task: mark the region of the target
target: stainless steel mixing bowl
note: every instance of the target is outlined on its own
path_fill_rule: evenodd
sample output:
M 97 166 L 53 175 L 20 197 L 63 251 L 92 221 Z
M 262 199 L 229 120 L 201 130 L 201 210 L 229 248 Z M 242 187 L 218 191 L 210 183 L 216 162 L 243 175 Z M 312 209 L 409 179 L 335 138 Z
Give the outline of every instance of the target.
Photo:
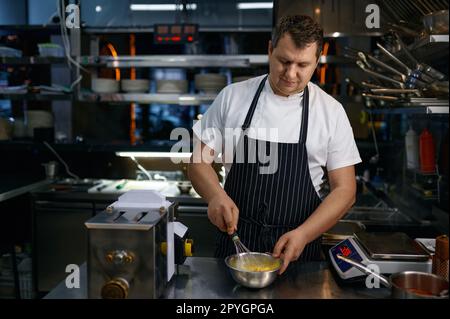
M 242 253 L 229 256 L 224 260 L 232 276 L 235 281 L 243 286 L 251 288 L 263 288 L 271 284 L 276 279 L 278 271 L 282 265 L 282 261 L 273 257 L 269 254 L 256 252 L 252 252 L 248 253 Z M 247 266 L 249 263 L 258 268 L 268 270 L 258 271 L 247 270 L 251 267 L 242 267 L 243 264 Z

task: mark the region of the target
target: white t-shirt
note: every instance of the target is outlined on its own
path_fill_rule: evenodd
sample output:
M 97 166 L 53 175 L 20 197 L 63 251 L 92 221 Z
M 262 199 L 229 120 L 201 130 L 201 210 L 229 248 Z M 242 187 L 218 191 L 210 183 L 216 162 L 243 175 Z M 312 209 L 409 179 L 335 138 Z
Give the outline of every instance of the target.
M 309 82 L 309 114 L 306 146 L 308 154 L 308 164 L 313 185 L 319 194 L 324 175 L 324 167 L 329 171 L 359 163 L 361 159 L 354 138 L 352 129 L 344 109 L 341 104 L 313 83 Z M 230 148 L 225 147 L 226 129 L 238 129 L 242 126 L 254 96 L 260 83 L 264 76 L 260 76 L 249 80 L 232 84 L 224 88 L 200 120 L 194 124 L 193 131 L 197 138 L 217 152 L 222 154 L 222 158 L 231 158 L 231 161 L 223 163 L 227 174 L 230 170 L 233 156 L 225 153 L 230 152 Z M 251 123 L 248 136 L 256 139 L 284 143 L 298 143 L 301 123 L 303 92 L 287 97 L 283 97 L 275 94 L 267 80 L 259 98 Z M 277 134 L 268 134 L 270 128 L 277 129 Z M 212 133 L 210 128 L 215 128 Z

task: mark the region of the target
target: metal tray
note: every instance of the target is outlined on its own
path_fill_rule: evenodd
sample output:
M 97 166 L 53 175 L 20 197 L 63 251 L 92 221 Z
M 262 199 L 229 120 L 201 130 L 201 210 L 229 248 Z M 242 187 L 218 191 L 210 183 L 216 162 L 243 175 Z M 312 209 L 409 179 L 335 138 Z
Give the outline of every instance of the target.
M 371 233 L 365 232 L 355 233 L 355 237 L 372 259 L 387 260 L 415 260 L 420 261 L 429 259 L 429 254 L 416 242 L 404 233 L 397 232 L 395 233 L 376 232 Z

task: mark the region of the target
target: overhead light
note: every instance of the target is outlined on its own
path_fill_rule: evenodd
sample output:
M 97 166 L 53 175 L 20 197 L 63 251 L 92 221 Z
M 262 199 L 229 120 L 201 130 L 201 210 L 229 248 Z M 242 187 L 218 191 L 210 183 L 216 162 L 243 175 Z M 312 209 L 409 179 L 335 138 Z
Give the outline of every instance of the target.
M 181 11 L 185 8 L 183 4 L 131 4 L 130 6 L 130 10 L 135 11 Z M 197 8 L 197 4 L 195 3 L 188 3 L 190 4 L 186 4 L 186 10 L 196 10 Z
M 273 7 L 273 2 L 241 2 L 236 4 L 237 8 L 237 9 L 241 10 L 258 9 L 272 9 Z
M 169 152 L 115 152 L 116 156 L 123 157 L 147 158 L 188 158 L 193 154 L 191 153 Z
M 336 38 L 339 37 L 340 37 L 341 33 L 339 32 L 334 32 L 333 34 L 332 32 L 332 37 Z
M 197 4 L 195 3 L 190 3 L 186 4 L 186 9 L 189 10 L 196 10 L 197 8 Z
M 191 96 L 180 96 L 179 99 L 181 101 L 195 101 L 196 98 Z
M 102 11 L 102 7 L 98 5 L 95 7 L 95 11 L 99 13 L 100 12 Z

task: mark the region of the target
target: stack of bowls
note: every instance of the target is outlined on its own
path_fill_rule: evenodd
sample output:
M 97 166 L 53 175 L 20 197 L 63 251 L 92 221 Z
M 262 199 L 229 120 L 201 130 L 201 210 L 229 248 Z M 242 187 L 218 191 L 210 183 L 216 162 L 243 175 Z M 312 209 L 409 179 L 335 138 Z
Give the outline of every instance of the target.
M 198 90 L 207 93 L 217 93 L 224 88 L 227 84 L 227 79 L 225 75 L 219 74 L 215 74 L 211 73 L 209 74 L 196 74 L 195 77 L 195 85 Z
M 188 81 L 186 80 L 157 80 L 156 84 L 157 88 L 157 93 L 165 93 L 180 94 L 187 93 L 188 89 Z
M 121 85 L 122 91 L 130 93 L 144 93 L 149 91 L 149 87 L 150 83 L 149 80 L 143 79 L 124 79 L 122 80 L 121 81 Z
M 93 92 L 98 93 L 115 93 L 119 92 L 119 81 L 117 81 L 113 79 L 99 78 L 95 78 L 93 79 L 92 80 L 91 87 Z

